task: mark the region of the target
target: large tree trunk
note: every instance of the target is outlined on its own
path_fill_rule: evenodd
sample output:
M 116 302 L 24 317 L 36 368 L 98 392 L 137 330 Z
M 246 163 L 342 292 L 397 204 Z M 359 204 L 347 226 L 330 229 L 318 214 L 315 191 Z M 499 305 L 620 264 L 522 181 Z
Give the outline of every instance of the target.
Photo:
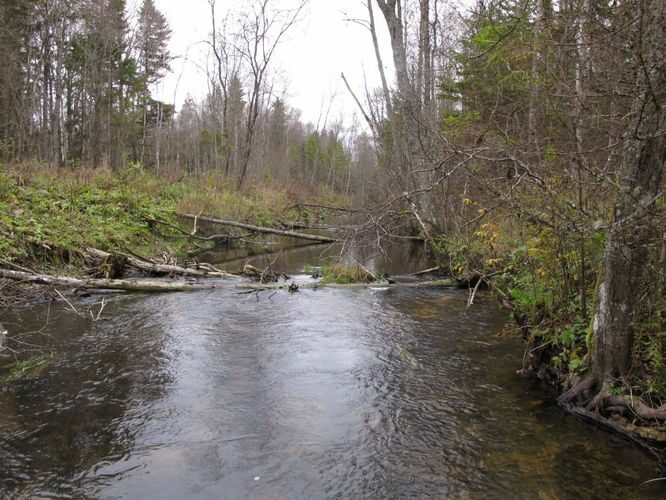
M 636 88 L 637 94 L 632 109 L 632 118 L 625 137 L 619 183 L 621 189 L 615 204 L 614 219 L 608 234 L 604 259 L 604 271 L 599 288 L 593 326 L 592 373 L 597 389 L 604 391 L 604 382 L 626 375 L 631 367 L 631 353 L 634 339 L 632 321 L 641 296 L 640 291 L 648 251 L 647 246 L 654 234 L 653 212 L 656 200 L 659 196 L 666 154 L 666 66 L 662 49 L 666 44 L 666 3 L 661 0 L 650 0 L 641 4 L 643 8 L 639 15 L 639 33 L 636 47 L 638 67 Z
M 537 0 L 535 5 L 534 20 L 534 35 L 532 64 L 530 74 L 531 80 L 531 85 L 528 109 L 528 143 L 531 151 L 537 151 L 537 107 L 541 89 L 540 81 L 541 77 L 540 73 L 543 59 L 542 54 L 542 40 L 544 28 L 544 0 Z

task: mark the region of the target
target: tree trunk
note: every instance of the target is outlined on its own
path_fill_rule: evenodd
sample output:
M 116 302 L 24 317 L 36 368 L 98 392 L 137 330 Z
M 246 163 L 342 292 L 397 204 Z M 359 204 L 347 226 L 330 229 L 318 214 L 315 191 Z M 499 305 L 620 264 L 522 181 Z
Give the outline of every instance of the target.
M 663 55 L 663 48 L 666 44 L 666 4 L 661 0 L 650 0 L 641 4 L 643 8 L 639 15 L 639 38 L 636 43 L 638 68 L 636 87 L 638 91 L 632 107 L 632 118 L 625 137 L 619 183 L 622 188 L 615 203 L 614 220 L 608 234 L 604 258 L 604 271 L 599 289 L 593 327 L 592 372 L 597 385 L 627 374 L 631 366 L 631 355 L 634 338 L 632 327 L 633 314 L 639 305 L 641 280 L 647 256 L 647 246 L 655 231 L 652 211 L 659 194 L 666 157 L 666 65 Z
M 528 143 L 531 150 L 537 151 L 537 106 L 541 88 L 540 80 L 541 78 L 540 72 L 542 67 L 542 41 L 544 25 L 544 0 L 536 0 L 536 10 L 534 16 L 534 35 L 532 65 L 530 74 L 531 80 L 531 84 L 528 113 Z
M 423 128 L 424 117 L 421 104 L 423 101 L 422 88 L 416 88 L 409 74 L 405 38 L 405 29 L 402 4 L 401 0 L 375 0 L 383 15 L 389 32 L 395 69 L 399 100 L 393 118 L 392 129 L 396 136 L 396 154 L 394 160 L 398 163 L 397 168 L 403 182 L 401 189 L 408 192 L 420 191 L 417 200 L 419 210 L 427 222 L 433 226 L 437 224 L 431 190 L 432 174 L 426 166 L 424 159 L 427 155 L 420 132 Z M 419 59 L 424 57 L 423 51 L 431 51 L 422 45 L 426 43 L 430 44 L 430 37 L 422 33 L 419 40 Z M 429 4 L 422 2 L 418 5 L 426 11 L 420 15 L 429 16 Z M 421 24 L 428 24 L 421 16 Z

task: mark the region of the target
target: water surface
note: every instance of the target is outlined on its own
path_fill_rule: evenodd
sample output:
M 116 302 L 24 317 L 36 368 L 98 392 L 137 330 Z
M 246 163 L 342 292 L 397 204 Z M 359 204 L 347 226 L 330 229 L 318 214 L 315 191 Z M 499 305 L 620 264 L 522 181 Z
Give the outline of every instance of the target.
M 0 385 L 0 490 L 9 497 L 186 498 L 441 498 L 453 497 L 572 498 L 653 497 L 664 493 L 660 483 L 639 486 L 657 475 L 657 464 L 639 448 L 562 413 L 517 374 L 523 350 L 518 339 L 496 337 L 506 319 L 492 297 L 481 294 L 475 307 L 465 316 L 466 291 L 446 289 L 321 289 L 243 294 L 221 290 L 166 295 L 108 294 L 103 319 L 94 324 L 54 304 L 2 320 L 12 334 L 42 329 L 21 339 L 54 350 L 52 362 L 29 376 Z M 98 310 L 99 296 L 77 300 L 77 308 Z

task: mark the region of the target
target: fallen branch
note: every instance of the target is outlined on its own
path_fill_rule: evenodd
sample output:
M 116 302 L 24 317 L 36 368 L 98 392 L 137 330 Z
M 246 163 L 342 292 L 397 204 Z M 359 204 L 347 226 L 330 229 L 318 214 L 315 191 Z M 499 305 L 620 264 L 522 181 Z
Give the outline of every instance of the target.
M 201 241 L 210 241 L 217 242 L 236 239 L 242 239 L 242 236 L 230 234 L 219 234 L 208 236 L 200 236 L 196 234 L 196 220 L 200 217 L 195 215 L 195 222 L 193 232 L 189 232 L 184 229 L 177 226 L 161 220 L 152 218 L 147 218 L 148 221 L 160 224 L 175 230 L 190 238 Z
M 331 206 L 327 205 L 315 204 L 300 203 L 292 206 L 291 208 L 316 208 L 325 210 L 346 212 L 347 213 L 360 213 L 364 211 L 360 210 L 347 208 Z
M 357 230 L 362 226 L 354 225 L 338 225 L 334 226 L 332 225 L 318 224 L 303 222 L 297 222 L 279 221 L 279 225 L 290 230 L 301 229 L 307 229 L 322 230 L 334 232 L 338 232 L 353 231 Z
M 127 258 L 127 264 L 136 269 L 149 274 L 166 275 L 178 275 L 204 277 L 233 278 L 238 277 L 232 274 L 219 271 L 214 271 L 186 268 L 174 265 L 160 264 L 141 259 L 136 258 L 130 255 L 124 254 L 120 254 Z M 86 253 L 92 257 L 104 260 L 109 258 L 112 254 L 93 248 L 87 248 Z
M 255 232 L 267 234 L 272 234 L 282 236 L 302 239 L 326 243 L 333 243 L 337 241 L 335 238 L 324 236 L 287 231 L 258 226 L 232 221 L 211 218 L 203 216 L 198 216 L 190 214 L 179 214 L 181 217 L 192 220 L 197 219 L 203 222 L 225 226 L 235 227 Z
M 0 277 L 15 281 L 52 286 L 62 286 L 80 289 L 97 289 L 151 292 L 168 292 L 202 290 L 220 288 L 220 283 L 186 283 L 149 280 L 103 279 L 82 279 L 67 277 L 25 273 L 27 272 L 0 269 Z
M 479 288 L 482 283 L 487 281 L 488 279 L 504 272 L 505 271 L 497 271 L 492 273 L 479 277 L 474 287 L 470 292 L 470 294 L 467 303 L 466 309 L 464 314 L 466 315 L 471 306 L 474 304 L 474 300 L 477 292 Z
M 428 274 L 430 274 L 441 271 L 441 266 L 437 266 L 432 268 L 431 268 L 420 271 L 417 272 L 412 274 L 412 276 L 420 276 Z

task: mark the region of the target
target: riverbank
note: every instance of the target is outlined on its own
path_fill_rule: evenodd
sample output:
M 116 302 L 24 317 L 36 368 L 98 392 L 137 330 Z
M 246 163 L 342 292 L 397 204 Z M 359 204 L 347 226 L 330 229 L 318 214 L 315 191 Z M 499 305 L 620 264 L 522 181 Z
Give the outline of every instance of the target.
M 313 193 L 305 200 L 281 186 L 261 182 L 241 192 L 232 183 L 213 173 L 171 180 L 156 177 L 137 167 L 113 171 L 105 169 L 50 169 L 32 166 L 17 166 L 0 169 L 0 254 L 5 263 L 50 273 L 76 275 L 86 266 L 85 249 L 91 247 L 110 253 L 122 252 L 154 259 L 181 261 L 187 259 L 193 250 L 210 247 L 212 242 L 190 237 L 192 222 L 182 221 L 178 213 L 202 214 L 264 226 L 274 226 L 278 220 L 302 219 L 302 210 L 292 207 L 303 201 L 320 203 L 339 202 L 334 195 L 325 192 Z
M 510 212 L 498 210 L 491 212 L 478 205 L 477 210 L 481 215 L 477 230 L 437 240 L 443 252 L 439 262 L 446 262 L 453 276 L 479 276 L 509 311 L 514 326 L 508 330 L 522 337 L 526 343 L 520 373 L 549 387 L 568 411 L 614 431 L 623 432 L 654 442 L 666 442 L 666 316 L 666 298 L 663 294 L 665 279 L 658 242 L 647 252 L 642 271 L 642 287 L 635 292 L 643 297 L 633 314 L 632 332 L 631 369 L 628 375 L 610 380 L 600 391 L 600 397 L 594 398 L 579 392 L 578 397 L 568 398 L 568 391 L 585 384 L 592 372 L 593 334 L 600 280 L 603 270 L 607 226 L 600 223 L 592 234 L 586 234 L 584 239 L 577 233 L 539 223 L 518 224 Z

